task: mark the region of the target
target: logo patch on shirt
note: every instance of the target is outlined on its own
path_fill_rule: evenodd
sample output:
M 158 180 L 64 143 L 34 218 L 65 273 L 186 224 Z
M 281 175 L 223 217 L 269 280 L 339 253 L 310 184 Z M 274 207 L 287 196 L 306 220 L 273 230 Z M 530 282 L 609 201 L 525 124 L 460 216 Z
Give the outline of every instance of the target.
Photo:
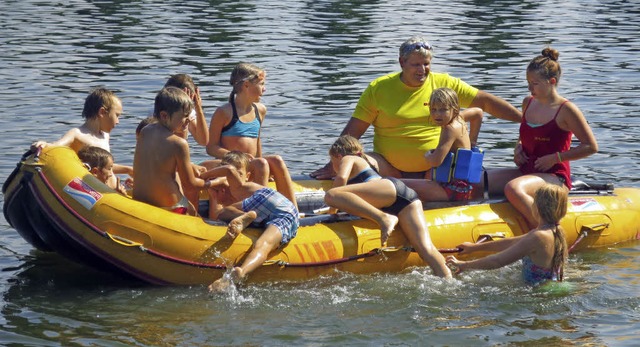
M 102 194 L 98 192 L 79 178 L 76 177 L 66 185 L 62 190 L 78 202 L 84 207 L 89 210 L 93 207 L 102 196 Z

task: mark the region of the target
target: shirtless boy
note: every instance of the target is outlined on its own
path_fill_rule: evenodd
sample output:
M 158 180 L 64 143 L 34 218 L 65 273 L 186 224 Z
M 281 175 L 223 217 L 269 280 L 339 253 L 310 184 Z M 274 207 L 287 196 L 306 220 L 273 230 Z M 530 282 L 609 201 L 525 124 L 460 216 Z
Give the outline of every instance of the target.
M 253 182 L 247 182 L 246 173 L 249 166 L 250 158 L 247 154 L 237 151 L 229 151 L 222 160 L 222 165 L 203 174 L 204 177 L 218 178 L 225 177 L 228 184 L 228 195 L 226 200 L 219 205 L 213 198 L 210 208 L 222 207 L 214 212 L 219 219 L 230 221 L 227 233 L 233 239 L 253 221 L 265 225 L 265 230 L 255 243 L 254 247 L 242 265 L 236 267 L 232 270 L 230 278 L 220 278 L 208 287 L 211 292 L 223 292 L 233 283 L 244 280 L 246 276 L 264 263 L 270 253 L 280 245 L 285 245 L 296 236 L 299 223 L 299 214 L 297 209 L 290 200 L 276 191 Z
M 190 97 L 183 91 L 174 87 L 166 87 L 156 95 L 154 107 L 154 116 L 157 121 L 144 127 L 137 142 L 134 157 L 134 179 L 133 198 L 181 214 L 197 215 L 196 209 L 181 192 L 180 185 L 177 181 L 176 172 L 179 176 L 180 181 L 183 185 L 187 184 L 199 189 L 207 189 L 213 184 L 224 180 L 220 179 L 216 182 L 205 181 L 195 176 L 192 170 L 188 142 L 183 138 L 175 133 L 185 132 L 189 123 L 189 116 L 193 107 L 193 103 Z

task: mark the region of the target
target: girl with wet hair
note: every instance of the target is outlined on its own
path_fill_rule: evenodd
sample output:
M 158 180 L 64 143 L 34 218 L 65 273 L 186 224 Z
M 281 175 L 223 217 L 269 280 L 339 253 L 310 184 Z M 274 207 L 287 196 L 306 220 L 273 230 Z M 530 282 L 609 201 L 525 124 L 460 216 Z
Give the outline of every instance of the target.
M 568 190 L 564 187 L 551 184 L 545 184 L 536 191 L 534 201 L 533 210 L 538 226 L 524 235 L 481 243 L 464 243 L 458 246 L 461 250 L 460 254 L 467 254 L 480 251 L 487 252 L 500 252 L 483 258 L 469 261 L 461 261 L 452 256 L 447 256 L 447 263 L 457 273 L 467 270 L 476 269 L 496 269 L 510 264 L 522 258 L 522 270 L 523 280 L 530 285 L 538 285 L 551 280 L 562 281 L 564 269 L 568 253 L 564 231 L 560 224 L 561 219 L 567 214 Z

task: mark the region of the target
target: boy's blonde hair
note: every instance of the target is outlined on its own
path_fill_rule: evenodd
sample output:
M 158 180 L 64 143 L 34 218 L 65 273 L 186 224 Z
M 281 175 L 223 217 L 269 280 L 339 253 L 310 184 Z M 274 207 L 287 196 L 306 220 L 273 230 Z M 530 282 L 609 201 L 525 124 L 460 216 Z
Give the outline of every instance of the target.
M 86 146 L 79 150 L 77 154 L 81 161 L 89 166 L 89 170 L 96 168 L 101 169 L 105 168 L 109 161 L 113 162 L 113 158 L 112 154 L 108 151 L 100 147 L 92 146 Z
M 105 88 L 96 88 L 90 92 L 90 94 L 86 97 L 82 113 L 82 116 L 87 119 L 94 118 L 98 116 L 99 111 L 103 106 L 108 112 L 114 104 L 117 97 L 114 92 Z
M 177 111 L 183 110 L 186 114 L 190 113 L 193 108 L 193 102 L 183 90 L 175 87 L 165 87 L 156 95 L 154 105 L 154 117 L 160 119 L 160 114 L 163 110 L 170 115 Z
M 556 272 L 559 280 L 562 280 L 563 272 L 563 267 L 568 255 L 568 252 L 563 228 L 559 224 L 560 220 L 566 215 L 568 199 L 568 191 L 565 187 L 552 184 L 545 184 L 536 191 L 534 197 L 534 202 L 538 215 L 544 223 L 554 226 L 554 254 L 552 262 L 552 270 Z
M 240 151 L 234 150 L 235 151 L 230 151 L 225 154 L 221 161 L 221 165 L 230 165 L 234 167 L 239 170 L 248 171 L 250 160 L 249 155 L 245 153 Z

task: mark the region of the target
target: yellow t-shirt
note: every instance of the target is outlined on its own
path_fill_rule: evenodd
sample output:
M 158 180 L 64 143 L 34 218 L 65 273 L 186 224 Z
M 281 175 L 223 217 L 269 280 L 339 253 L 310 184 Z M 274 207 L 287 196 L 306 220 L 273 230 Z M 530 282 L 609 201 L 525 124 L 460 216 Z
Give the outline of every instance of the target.
M 429 107 L 429 101 L 432 91 L 438 88 L 447 87 L 454 90 L 458 95 L 461 107 L 465 108 L 469 106 L 477 94 L 479 90 L 459 79 L 444 73 L 430 73 L 422 87 L 409 87 L 400 80 L 400 71 L 380 77 L 371 82 L 360 98 L 352 117 L 366 122 L 374 126 L 374 152 L 381 154 L 389 163 L 399 170 L 409 172 L 418 172 L 428 169 L 423 155 L 427 152 L 437 147 L 441 128 L 431 121 Z

